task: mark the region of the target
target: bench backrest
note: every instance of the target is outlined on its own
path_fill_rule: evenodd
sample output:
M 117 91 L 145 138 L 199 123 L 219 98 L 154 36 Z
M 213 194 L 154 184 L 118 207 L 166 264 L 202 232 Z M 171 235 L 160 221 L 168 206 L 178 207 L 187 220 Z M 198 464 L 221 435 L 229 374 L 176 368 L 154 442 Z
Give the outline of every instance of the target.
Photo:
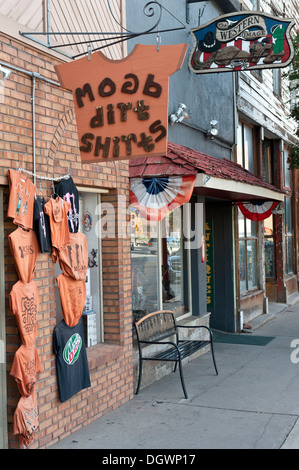
M 135 325 L 138 341 L 159 340 L 167 337 L 171 335 L 176 334 L 175 319 L 174 315 L 172 311 L 157 311 L 147 315 L 139 320 Z

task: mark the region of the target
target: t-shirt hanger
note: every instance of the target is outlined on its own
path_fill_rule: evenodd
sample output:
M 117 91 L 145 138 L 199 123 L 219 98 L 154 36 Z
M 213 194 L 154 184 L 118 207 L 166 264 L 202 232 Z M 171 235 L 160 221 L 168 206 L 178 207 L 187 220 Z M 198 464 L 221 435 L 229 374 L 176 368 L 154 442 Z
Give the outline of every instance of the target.
M 38 174 L 25 169 L 22 165 L 20 165 L 17 170 L 17 171 L 25 173 L 38 179 L 43 180 L 55 182 L 59 182 L 59 181 L 64 179 L 66 180 L 70 178 L 70 170 L 68 166 L 68 173 L 64 175 L 56 177 L 51 177 L 40 175 Z

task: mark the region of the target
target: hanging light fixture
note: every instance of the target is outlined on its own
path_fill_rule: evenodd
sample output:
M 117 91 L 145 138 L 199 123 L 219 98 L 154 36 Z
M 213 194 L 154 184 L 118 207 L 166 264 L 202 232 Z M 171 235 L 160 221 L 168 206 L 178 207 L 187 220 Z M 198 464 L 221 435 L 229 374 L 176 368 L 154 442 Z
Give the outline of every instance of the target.
M 218 128 L 217 130 L 218 121 L 216 120 L 212 120 L 211 122 L 210 120 L 211 129 L 208 130 L 206 134 L 207 137 L 211 139 L 212 139 L 218 135 Z
M 185 111 L 187 110 L 187 106 L 185 104 L 181 103 L 180 103 L 176 112 L 176 113 L 171 114 L 169 117 L 169 122 L 172 127 L 175 123 L 180 123 L 186 119 L 189 119 L 191 115 L 190 111 Z

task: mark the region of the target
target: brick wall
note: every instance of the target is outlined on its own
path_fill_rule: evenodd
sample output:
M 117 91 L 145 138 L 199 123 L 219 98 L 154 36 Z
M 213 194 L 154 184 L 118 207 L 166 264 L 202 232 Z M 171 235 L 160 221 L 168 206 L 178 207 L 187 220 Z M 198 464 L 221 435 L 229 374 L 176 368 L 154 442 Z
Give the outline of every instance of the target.
M 40 424 L 31 448 L 45 448 L 132 398 L 133 389 L 132 384 L 131 307 L 130 239 L 103 239 L 102 246 L 104 332 L 105 342 L 87 349 L 92 386 L 62 404 L 59 399 L 54 355 L 52 351 L 52 337 L 56 322 L 56 312 L 54 266 L 48 254 L 39 254 L 35 274 L 40 300 L 38 316 L 36 346 L 43 367 L 36 384 Z M 102 195 L 102 201 L 112 203 L 116 207 L 119 196 L 128 196 L 129 183 L 127 162 L 81 165 L 71 92 L 37 78 L 36 83 L 36 173 L 53 178 L 70 172 L 76 185 L 108 189 L 109 193 Z M 13 415 L 20 396 L 15 381 L 9 375 L 14 355 L 21 343 L 16 322 L 8 306 L 8 297 L 13 284 L 18 281 L 7 237 L 17 227 L 6 217 L 8 198 L 7 168 L 17 169 L 22 164 L 28 171 L 33 171 L 31 77 L 23 73 L 13 71 L 8 79 L 0 87 L 1 116 L 0 143 L 0 186 L 4 188 L 5 270 L 7 373 L 8 427 L 10 449 L 20 445 L 13 433 Z M 1 34 L 0 39 L 1 60 L 28 71 L 38 73 L 43 77 L 57 81 L 54 67 L 59 61 L 52 56 Z M 51 182 L 42 181 L 42 189 L 44 197 L 50 197 L 52 191 Z M 119 224 L 128 223 L 125 217 Z M 116 217 L 116 235 L 118 228 L 118 221 Z M 38 191 L 40 180 L 36 180 Z

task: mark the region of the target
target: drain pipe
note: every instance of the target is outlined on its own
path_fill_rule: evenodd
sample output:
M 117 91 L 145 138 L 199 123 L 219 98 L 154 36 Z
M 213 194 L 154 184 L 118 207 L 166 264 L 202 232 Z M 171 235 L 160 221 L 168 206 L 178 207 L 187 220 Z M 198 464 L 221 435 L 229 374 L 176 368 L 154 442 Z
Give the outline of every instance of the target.
M 35 76 L 34 77 L 36 78 L 56 86 L 61 87 L 60 83 L 44 77 L 38 73 L 34 72 L 31 72 L 21 68 L 15 66 L 9 63 L 8 63 L 1 61 L 0 60 L 0 65 L 4 65 L 3 66 L 13 70 L 27 75 L 31 77 Z
M 36 81 L 36 77 L 32 75 L 32 93 L 31 97 L 32 105 L 32 132 L 33 158 L 33 166 L 34 182 L 35 187 L 36 185 L 36 148 L 35 123 L 35 95 Z
M 32 111 L 32 130 L 33 136 L 32 140 L 33 150 L 32 152 L 33 156 L 33 165 L 34 183 L 36 186 L 36 175 L 35 177 L 36 169 L 36 136 L 35 107 L 35 98 L 36 82 L 36 78 L 47 83 L 60 87 L 60 83 L 49 79 L 35 72 L 31 72 L 2 61 L 0 61 L 0 65 L 21 73 L 31 77 L 32 81 L 32 91 L 31 95 Z

